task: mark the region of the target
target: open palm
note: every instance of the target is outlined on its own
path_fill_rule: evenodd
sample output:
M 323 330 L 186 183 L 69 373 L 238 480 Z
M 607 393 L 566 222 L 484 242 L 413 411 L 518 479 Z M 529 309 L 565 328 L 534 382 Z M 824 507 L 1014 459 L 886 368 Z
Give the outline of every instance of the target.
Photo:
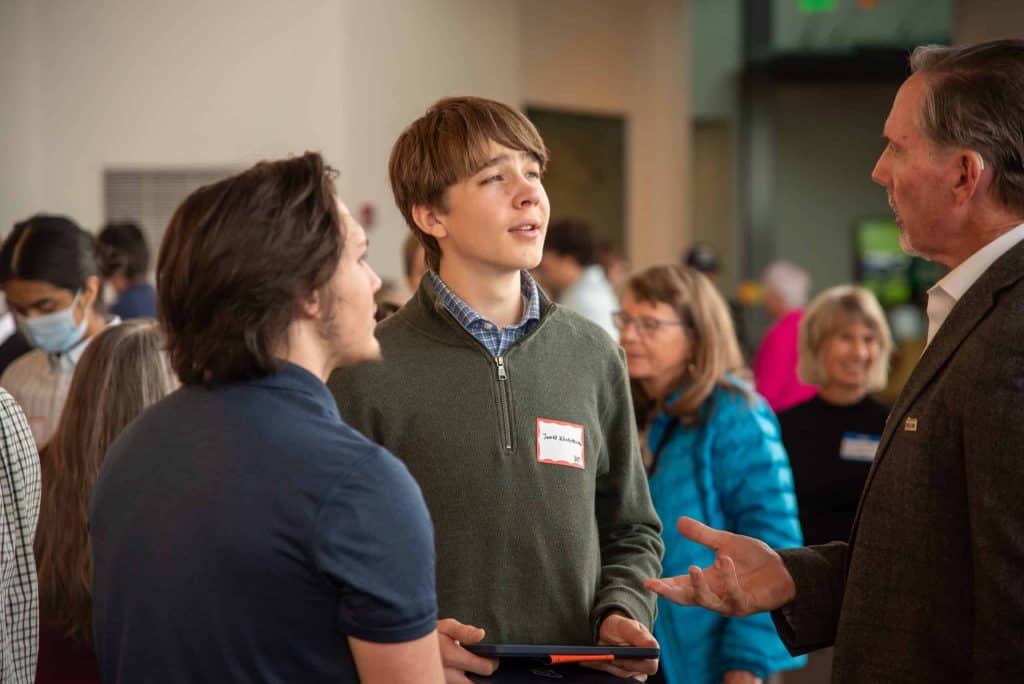
M 778 554 L 762 541 L 753 538 L 714 529 L 688 517 L 681 517 L 676 525 L 682 535 L 715 551 L 716 558 L 712 566 L 703 569 L 692 565 L 687 575 L 644 581 L 647 588 L 675 603 L 703 607 L 727 616 L 743 616 L 779 608 L 792 600 L 795 595 L 795 585 Z

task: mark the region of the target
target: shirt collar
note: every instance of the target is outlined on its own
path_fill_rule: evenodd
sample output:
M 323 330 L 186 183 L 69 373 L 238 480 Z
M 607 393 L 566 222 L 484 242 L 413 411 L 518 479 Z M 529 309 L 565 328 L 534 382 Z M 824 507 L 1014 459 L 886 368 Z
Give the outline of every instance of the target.
M 337 405 L 326 384 L 318 377 L 308 370 L 298 365 L 278 358 L 280 364 L 278 372 L 250 379 L 245 383 L 250 385 L 298 392 L 312 396 L 333 413 L 337 415 Z
M 47 354 L 51 367 L 56 366 L 61 368 L 69 372 L 73 372 L 79 360 L 92 340 L 92 337 L 84 337 L 75 346 L 64 352 Z M 114 315 L 107 322 L 104 330 L 108 327 L 122 323 L 121 317 Z
M 487 319 L 468 304 L 445 284 L 438 274 L 433 270 L 428 270 L 427 276 L 437 295 L 446 309 L 467 329 L 478 322 L 492 322 Z M 527 270 L 521 270 L 521 294 L 525 301 L 522 318 L 517 325 L 511 327 L 520 327 L 532 321 L 540 320 L 540 299 L 538 286 Z
M 929 290 L 929 295 L 940 290 L 955 301 L 959 301 L 967 291 L 996 260 L 1024 239 L 1024 224 L 1020 224 L 1000 236 L 977 251 L 955 268 L 948 273 Z

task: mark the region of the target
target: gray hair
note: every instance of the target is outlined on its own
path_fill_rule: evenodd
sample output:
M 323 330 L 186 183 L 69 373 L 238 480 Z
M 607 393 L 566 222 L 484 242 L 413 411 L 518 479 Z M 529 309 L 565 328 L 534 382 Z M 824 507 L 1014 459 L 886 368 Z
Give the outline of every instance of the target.
M 853 286 L 837 286 L 824 291 L 814 298 L 801 320 L 798 338 L 798 376 L 804 383 L 820 387 L 828 381 L 822 357 L 822 350 L 827 339 L 854 323 L 861 323 L 874 332 L 879 342 L 879 353 L 868 373 L 868 391 L 878 391 L 885 387 L 888 379 L 889 359 L 893 345 L 891 335 L 884 312 L 874 295 L 864 288 Z
M 774 261 L 765 268 L 762 277 L 764 288 L 777 294 L 783 301 L 788 308 L 796 308 L 804 306 L 807 301 L 810 285 L 810 276 L 806 270 L 790 262 L 784 261 Z
M 993 41 L 960 47 L 929 45 L 916 48 L 910 58 L 910 70 L 925 77 L 926 87 L 920 122 L 923 132 L 936 146 L 964 148 L 978 152 L 992 173 L 992 186 L 997 199 L 1013 211 L 1024 212 L 1024 40 Z

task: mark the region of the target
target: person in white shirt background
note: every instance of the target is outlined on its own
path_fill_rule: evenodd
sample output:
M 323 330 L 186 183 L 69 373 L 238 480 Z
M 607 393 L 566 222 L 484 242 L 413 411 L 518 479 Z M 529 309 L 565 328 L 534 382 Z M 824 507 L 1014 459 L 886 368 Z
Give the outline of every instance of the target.
M 535 272 L 544 288 L 551 290 L 556 303 L 571 309 L 598 324 L 614 339 L 618 340 L 618 331 L 613 324 L 612 315 L 619 307 L 619 301 L 599 261 L 599 243 L 593 228 L 586 222 L 576 219 L 564 219 L 553 223 L 549 226 L 544 246 L 542 261 Z
M 59 419 L 74 369 L 89 340 L 110 324 L 120 322 L 115 318 L 108 320 L 97 307 L 101 283 L 96 260 L 94 238 L 68 218 L 60 216 L 36 215 L 16 225 L 0 250 L 9 260 L 2 270 L 7 304 L 14 316 L 19 330 L 34 349 L 11 364 L 0 377 L 0 386 L 7 390 L 25 411 L 38 448 L 42 447 L 50 438 Z

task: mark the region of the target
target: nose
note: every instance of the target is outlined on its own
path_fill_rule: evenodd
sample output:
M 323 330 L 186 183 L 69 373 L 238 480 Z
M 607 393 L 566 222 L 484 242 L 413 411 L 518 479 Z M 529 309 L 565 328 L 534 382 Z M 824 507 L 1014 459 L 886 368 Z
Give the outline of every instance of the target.
M 527 208 L 539 205 L 544 195 L 544 190 L 539 180 L 532 180 L 524 176 L 520 175 L 518 179 L 518 186 L 516 190 L 515 201 L 516 208 Z
M 885 148 L 879 157 L 871 173 L 871 177 L 874 182 L 888 188 L 890 177 L 888 170 L 888 148 Z
M 639 338 L 633 320 L 625 321 L 618 329 L 620 345 L 624 346 L 628 343 L 635 343 Z
M 380 290 L 382 286 L 382 280 L 378 275 L 373 268 L 367 265 L 371 278 L 371 282 L 372 292 L 376 294 Z

